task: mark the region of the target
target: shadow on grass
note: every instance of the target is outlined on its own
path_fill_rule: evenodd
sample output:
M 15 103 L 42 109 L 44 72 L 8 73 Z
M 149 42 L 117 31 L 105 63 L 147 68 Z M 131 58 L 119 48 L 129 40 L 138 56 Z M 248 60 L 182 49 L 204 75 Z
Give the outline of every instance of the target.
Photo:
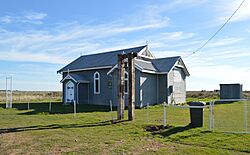
M 195 128 L 196 127 L 194 127 L 190 125 L 186 125 L 188 126 L 176 127 L 169 127 L 171 128 L 165 131 L 161 132 L 156 133 L 158 132 L 152 133 L 155 134 L 159 134 L 165 137 L 168 137 L 174 134 L 181 133 L 179 132 L 187 131 L 187 130 Z
M 243 138 L 243 136 L 241 135 L 235 135 L 231 134 L 229 135 L 224 133 L 216 132 L 218 133 L 205 130 L 199 129 L 199 127 L 194 127 L 190 125 L 186 125 L 186 126 L 177 127 L 169 126 L 166 128 L 162 129 L 158 131 L 153 131 L 152 134 L 155 135 L 159 135 L 166 141 L 183 145 L 201 147 L 216 149 L 228 150 L 235 151 L 235 154 L 242 153 L 250 153 L 249 149 L 246 147 L 232 147 L 234 142 L 231 142 L 232 138 L 237 138 L 237 136 L 241 137 L 239 138 Z M 196 129 L 198 130 L 187 131 L 193 129 L 195 129 L 193 128 L 198 128 Z M 218 137 L 222 138 L 220 139 L 222 140 L 218 140 Z M 189 132 L 182 133 L 185 131 Z
M 109 120 L 107 121 L 98 122 L 94 123 L 78 124 L 60 124 L 42 125 L 32 126 L 22 127 L 10 128 L 0 129 L 0 134 L 13 133 L 17 132 L 30 131 L 42 130 L 55 129 L 60 129 L 77 128 L 84 128 L 93 127 L 102 126 L 106 126 L 114 124 L 116 124 L 128 121 L 129 120 L 115 121 Z
M 146 131 L 148 131 L 152 132 L 153 135 L 160 135 L 164 137 L 168 137 L 175 134 L 185 131 L 189 130 L 190 129 L 197 128 L 195 127 L 190 124 L 189 125 L 178 127 L 171 126 L 169 125 L 165 127 L 162 126 L 164 125 L 158 126 L 148 126 L 146 127 Z
M 52 105 L 51 111 L 49 111 L 49 103 L 44 102 L 42 103 L 30 103 L 29 106 L 29 111 L 27 111 L 28 109 L 28 104 L 26 103 L 13 103 L 12 107 L 18 110 L 25 110 L 25 111 L 18 113 L 21 115 L 30 115 L 46 113 L 51 114 L 66 114 L 73 113 L 73 105 L 64 105 L 60 102 L 53 102 Z M 97 105 L 82 104 L 78 104 L 76 110 L 77 108 L 77 113 L 85 112 L 106 112 L 110 111 L 110 107 L 109 106 Z M 5 108 L 5 104 L 0 104 L 0 107 Z M 113 110 L 116 110 L 116 107 L 113 107 Z

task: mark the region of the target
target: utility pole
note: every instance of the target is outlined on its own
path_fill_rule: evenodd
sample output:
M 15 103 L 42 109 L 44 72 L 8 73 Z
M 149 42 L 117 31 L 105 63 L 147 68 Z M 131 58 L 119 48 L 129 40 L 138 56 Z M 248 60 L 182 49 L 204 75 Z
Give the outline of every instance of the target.
M 124 100 L 124 82 L 125 84 L 124 79 L 125 69 L 125 65 L 123 59 L 124 61 L 124 56 L 126 55 L 122 54 L 118 54 L 118 99 L 117 114 L 117 118 L 118 120 L 122 120 L 124 117 L 124 106 L 125 108 L 124 103 L 125 105 Z
M 137 53 L 133 53 L 133 52 L 128 54 L 128 59 L 129 75 L 129 93 L 128 110 L 128 120 L 132 121 L 134 119 L 135 103 L 135 65 L 134 58 L 137 57 Z

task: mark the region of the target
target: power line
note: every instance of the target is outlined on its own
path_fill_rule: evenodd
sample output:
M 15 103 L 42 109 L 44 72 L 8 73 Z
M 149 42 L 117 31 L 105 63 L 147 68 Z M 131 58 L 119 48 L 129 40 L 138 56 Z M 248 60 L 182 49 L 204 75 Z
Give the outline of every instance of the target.
M 185 56 L 188 57 L 194 54 L 199 51 L 203 48 L 217 35 L 226 25 L 232 18 L 237 12 L 241 7 L 245 1 L 246 0 L 243 0 L 238 7 L 233 13 L 226 21 L 212 36 L 203 44 L 189 55 Z

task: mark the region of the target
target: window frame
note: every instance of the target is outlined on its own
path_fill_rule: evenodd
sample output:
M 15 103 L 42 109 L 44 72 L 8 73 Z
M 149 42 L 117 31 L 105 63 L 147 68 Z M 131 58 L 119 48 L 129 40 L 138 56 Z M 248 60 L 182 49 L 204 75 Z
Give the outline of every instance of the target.
M 100 92 L 100 82 L 101 84 L 100 79 L 100 74 L 97 70 L 94 74 L 94 78 L 93 76 L 94 82 L 94 94 L 100 94 L 101 90 Z M 97 82 L 98 92 L 96 89 L 96 80 Z M 98 75 L 97 79 L 96 76 L 96 75 Z

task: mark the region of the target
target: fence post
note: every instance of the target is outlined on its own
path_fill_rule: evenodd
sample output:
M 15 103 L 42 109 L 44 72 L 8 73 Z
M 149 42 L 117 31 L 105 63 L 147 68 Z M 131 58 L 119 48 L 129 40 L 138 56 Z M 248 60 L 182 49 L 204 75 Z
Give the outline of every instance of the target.
M 214 131 L 214 107 L 215 101 L 213 101 L 212 104 L 212 131 Z
M 148 127 L 148 121 L 149 123 L 148 116 L 149 118 L 148 114 L 149 112 L 148 111 L 149 107 L 149 103 L 147 101 L 147 105 L 146 116 L 146 124 Z
M 30 109 L 30 98 L 28 98 L 28 107 L 27 107 L 29 111 Z
M 164 120 L 163 125 L 164 123 L 164 129 L 166 126 L 166 102 L 163 103 L 164 109 Z
M 112 101 L 110 99 L 110 110 L 112 122 L 113 122 L 112 107 Z
M 12 97 L 13 89 L 12 88 L 13 86 L 12 82 L 13 78 L 11 75 L 10 80 L 10 94 L 11 92 L 10 99 L 10 108 L 12 108 Z
M 73 104 L 74 102 L 74 119 L 76 116 L 76 101 L 74 100 Z
M 245 99 L 244 102 L 244 122 L 245 132 L 247 132 L 247 99 Z
M 49 112 L 51 112 L 52 107 L 51 98 L 51 94 L 53 93 L 50 93 L 50 97 L 49 108 Z
M 210 101 L 209 106 L 209 129 L 211 132 L 212 128 L 212 101 Z

